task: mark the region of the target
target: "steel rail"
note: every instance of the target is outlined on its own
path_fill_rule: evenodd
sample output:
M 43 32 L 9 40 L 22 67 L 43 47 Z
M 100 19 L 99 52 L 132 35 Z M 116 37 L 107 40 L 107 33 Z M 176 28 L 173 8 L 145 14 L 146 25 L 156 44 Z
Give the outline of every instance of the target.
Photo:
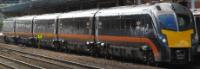
M 1 65 L 7 68 L 12 69 L 17 69 L 17 68 L 10 65 L 8 65 L 2 62 L 0 62 L 0 66 Z
M 2 55 L 0 55 L 0 58 L 2 58 L 15 62 L 20 63 L 26 65 L 35 69 L 47 69 L 39 66 L 38 66 L 27 63 L 19 60 L 10 58 Z
M 68 69 L 73 69 L 73 68 L 61 65 L 51 62 L 40 59 L 34 58 L 36 56 L 33 57 L 29 56 L 21 55 L 22 57 L 34 60 L 40 61 L 54 65 L 67 68 Z
M 3 48 L 6 49 L 17 52 L 24 54 L 25 54 L 38 57 L 47 59 L 59 62 L 66 64 L 68 64 L 81 67 L 89 69 L 105 69 L 103 68 L 91 65 L 78 63 L 76 62 L 71 61 L 67 60 L 63 60 L 49 57 L 47 56 L 41 55 L 34 53 L 29 53 L 18 50 L 9 48 Z M 7 45 L 9 44 L 4 44 Z

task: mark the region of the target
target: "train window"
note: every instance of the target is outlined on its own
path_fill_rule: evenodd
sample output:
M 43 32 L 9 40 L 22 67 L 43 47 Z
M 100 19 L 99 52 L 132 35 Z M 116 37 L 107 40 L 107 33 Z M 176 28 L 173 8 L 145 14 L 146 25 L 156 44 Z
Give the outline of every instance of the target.
M 103 35 L 109 35 L 124 36 L 144 36 L 153 35 L 149 33 L 153 32 L 152 21 L 150 16 L 145 14 L 141 14 L 143 15 L 133 15 L 117 16 L 101 17 L 100 16 L 99 20 L 102 24 L 102 29 L 99 30 L 99 33 Z
M 47 24 L 46 22 L 47 25 L 45 25 L 45 31 L 48 33 L 54 33 L 55 24 L 54 26 L 55 21 L 53 20 L 47 20 Z
M 150 16 L 145 14 L 141 14 L 143 15 L 136 15 L 122 16 L 125 17 L 121 20 L 124 21 L 121 23 L 125 25 L 122 25 L 125 27 L 123 27 L 125 30 L 127 35 L 132 36 L 144 36 L 151 35 L 148 33 L 151 33 L 153 31 L 152 26 L 152 21 Z
M 79 24 L 78 29 L 76 33 L 79 34 L 88 34 L 87 22 L 88 23 L 89 22 L 89 18 L 77 18 L 74 20 L 78 21 L 78 26 Z
M 54 22 L 56 21 L 52 20 L 38 20 L 36 21 L 35 22 L 35 30 L 33 30 L 37 33 L 54 33 L 54 29 L 55 27 Z
M 102 29 L 102 22 L 99 21 L 98 24 L 98 29 Z
M 89 18 L 72 18 L 74 19 L 70 18 L 66 18 L 68 19 L 60 19 L 59 33 L 72 34 L 87 34 L 88 32 L 87 24 L 89 24 Z
M 18 20 L 16 23 L 16 31 L 19 32 L 30 32 L 31 30 L 31 25 L 32 25 L 30 21 L 26 20 Z
M 182 30 L 188 29 L 192 28 L 192 18 L 191 18 L 187 15 L 181 14 L 177 14 L 177 18 L 179 29 Z
M 43 29 L 44 27 L 36 23 L 35 24 L 35 28 L 34 29 L 35 33 L 40 33 L 45 30 Z
M 161 27 L 166 29 L 177 30 L 176 20 L 175 19 L 174 15 L 170 14 L 163 14 L 165 15 L 160 15 L 158 16 L 161 24 Z
M 178 4 L 172 4 L 172 7 L 175 12 L 177 17 L 177 23 L 178 21 L 177 26 L 178 29 L 179 27 L 179 30 L 185 30 L 191 28 L 192 28 L 193 18 L 192 14 L 189 9 L 188 9 L 185 7 Z
M 60 19 L 59 24 L 58 28 L 59 26 L 59 31 L 60 33 L 71 34 L 72 32 L 71 33 L 72 29 L 72 24 L 71 24 L 73 20 L 74 19 Z
M 99 17 L 99 22 L 101 22 L 101 29 L 99 29 L 99 33 L 103 35 L 124 35 L 121 33 L 120 26 L 121 20 L 120 16 L 109 16 L 107 17 Z
M 152 26 L 152 21 L 150 16 L 148 15 L 143 14 L 141 15 L 133 15 L 117 16 L 101 17 L 100 16 L 99 20 L 102 24 L 102 29 L 99 30 L 99 33 L 105 35 L 109 35 L 124 36 L 146 36 L 151 32 L 153 31 Z M 137 30 L 136 28 L 137 26 Z M 137 31 L 139 32 L 136 32 Z
M 13 32 L 14 30 L 14 26 L 13 28 L 14 24 L 13 26 L 14 22 L 15 21 L 4 21 L 4 22 L 3 26 L 2 31 L 7 32 Z
M 81 21 L 77 20 L 73 20 L 72 23 L 73 30 L 71 31 L 74 33 L 78 33 L 79 31 L 79 25 L 80 23 L 79 22 Z
M 172 9 L 177 13 L 189 13 L 187 12 L 191 10 L 189 10 L 185 7 L 179 4 L 174 4 L 176 3 L 172 4 Z
M 91 28 L 91 23 L 90 22 L 86 22 L 86 28 L 89 29 Z

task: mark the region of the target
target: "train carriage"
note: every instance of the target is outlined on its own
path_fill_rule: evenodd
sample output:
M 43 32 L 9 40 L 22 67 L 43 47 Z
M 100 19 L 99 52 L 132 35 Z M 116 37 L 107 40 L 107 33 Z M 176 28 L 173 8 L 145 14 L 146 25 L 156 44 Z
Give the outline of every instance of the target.
M 144 49 L 141 49 L 147 47 L 148 47 L 148 43 L 152 44 L 152 40 L 154 41 L 156 37 L 155 29 L 153 28 L 154 24 L 154 23 L 150 14 L 149 15 L 149 10 L 145 10 L 143 9 L 147 7 L 137 7 L 141 9 L 136 10 L 138 9 L 134 8 L 136 9 L 129 9 L 132 7 L 123 7 L 124 9 L 117 8 L 113 8 L 108 10 L 107 9 L 99 11 L 95 17 L 96 17 L 98 28 L 97 26 L 98 32 L 98 33 L 96 40 L 103 43 L 100 44 L 109 44 L 109 47 L 104 47 L 107 48 L 108 48 L 107 54 L 111 54 L 120 57 L 125 57 L 139 59 L 143 59 L 144 57 L 144 52 L 139 52 Z M 159 54 L 156 52 L 159 52 L 153 44 L 152 46 L 154 53 L 157 53 L 156 57 L 157 55 L 157 58 Z M 100 53 L 105 53 L 105 50 L 101 50 L 102 52 Z M 151 54 L 153 53 L 148 53 Z M 136 56 L 137 54 L 137 58 Z M 153 56 L 152 54 L 151 56 Z M 142 11 L 144 12 L 141 12 Z M 158 59 L 159 61 L 159 58 Z
M 19 44 L 21 43 L 22 44 L 30 45 L 31 44 L 29 40 L 32 38 L 33 34 L 32 35 L 33 30 L 32 32 L 33 24 L 32 23 L 34 16 L 26 16 L 22 17 L 16 18 L 15 27 L 15 31 L 16 35 L 15 33 L 16 39 L 16 43 Z
M 97 9 L 93 9 L 93 10 L 80 11 L 65 13 L 59 16 L 58 29 L 58 37 L 61 42 L 62 40 L 62 44 L 65 48 L 66 46 L 68 50 L 70 50 L 83 51 L 83 52 L 88 50 L 88 47 L 85 46 L 86 42 L 93 42 L 94 38 L 94 33 L 92 29 L 95 28 L 91 25 L 93 25 L 94 14 L 98 11 Z
M 57 29 L 56 31 L 57 25 L 57 21 L 58 21 L 57 19 L 59 15 L 59 13 L 55 13 L 57 14 L 50 14 L 52 15 L 47 14 L 41 15 L 34 18 L 33 27 L 33 33 L 34 39 L 35 37 L 37 41 L 39 41 L 38 43 L 42 46 L 47 47 L 51 47 L 56 48 L 53 43 L 57 41 L 57 32 L 56 34 Z
M 178 60 L 180 60 L 180 63 L 191 61 L 192 57 L 190 56 L 194 54 L 194 49 L 196 49 L 197 45 L 197 40 L 198 42 L 197 36 L 196 25 L 193 18 L 191 11 L 185 7 L 181 6 L 182 5 L 172 3 L 170 8 L 165 6 L 170 6 L 169 4 L 165 4 L 159 7 L 156 6 L 157 9 L 161 11 L 154 11 L 154 13 L 159 13 L 155 16 L 159 19 L 158 21 L 160 25 L 158 25 L 160 29 L 159 31 L 160 33 L 159 37 L 161 37 L 163 42 L 160 44 L 163 46 L 167 46 L 164 51 L 168 51 L 168 55 L 164 55 L 169 57 L 168 61 L 173 61 L 176 63 L 178 63 Z M 166 42 L 164 41 L 167 40 Z M 187 59 L 189 60 L 184 60 Z
M 6 43 L 15 42 L 15 18 L 7 18 L 9 19 L 5 19 L 3 22 L 2 30 L 4 35 L 4 39 Z
M 198 43 L 197 29 L 191 11 L 185 7 L 178 4 L 172 3 L 157 3 L 159 4 L 147 5 L 149 4 L 144 5 L 134 6 L 125 6 L 102 9 L 82 10 L 63 13 L 42 15 L 36 16 L 32 21 L 33 26 L 32 29 L 33 30 L 32 34 L 33 34 L 32 38 L 36 38 L 36 40 L 41 40 L 41 46 L 50 46 L 63 49 L 69 51 L 83 52 L 88 53 L 94 55 L 102 55 L 108 57 L 112 56 L 117 57 L 131 59 L 138 59 L 143 60 L 149 64 L 153 64 L 157 62 L 180 63 L 187 63 L 192 61 L 192 55 L 193 55 Z M 8 24 L 4 21 L 5 27 Z M 15 33 L 19 33 L 16 31 L 12 31 Z M 15 24 L 13 24 L 14 28 L 15 29 Z M 6 34 L 6 30 L 4 33 Z M 35 43 L 38 44 L 39 42 Z M 40 36 L 40 38 L 37 37 Z

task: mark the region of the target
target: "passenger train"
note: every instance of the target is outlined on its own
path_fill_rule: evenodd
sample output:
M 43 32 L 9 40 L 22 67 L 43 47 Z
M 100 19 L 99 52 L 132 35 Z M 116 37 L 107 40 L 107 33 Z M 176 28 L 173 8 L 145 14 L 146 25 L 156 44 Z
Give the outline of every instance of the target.
M 182 63 L 188 63 L 192 61 L 192 56 L 195 49 L 198 43 L 198 36 L 196 32 L 196 25 L 193 18 L 192 12 L 188 9 L 178 4 L 172 3 L 159 3 L 155 4 L 147 4 L 135 6 L 133 5 L 127 6 L 123 6 L 101 9 L 95 9 L 74 11 L 62 13 L 36 15 L 17 17 L 8 18 L 4 20 L 3 24 L 3 28 L 4 39 L 6 43 L 13 42 L 17 44 L 23 44 L 36 46 L 39 45 L 46 47 L 50 47 L 58 49 L 63 49 L 67 51 L 72 51 L 81 52 L 98 55 L 117 57 L 132 59 L 139 59 L 144 61 L 149 64 L 153 64 L 159 62 L 173 63 L 177 64 Z

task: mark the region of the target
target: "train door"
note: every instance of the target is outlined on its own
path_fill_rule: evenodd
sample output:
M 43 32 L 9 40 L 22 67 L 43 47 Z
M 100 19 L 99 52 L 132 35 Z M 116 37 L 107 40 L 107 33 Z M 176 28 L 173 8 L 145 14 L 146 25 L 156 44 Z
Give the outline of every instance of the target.
M 120 47 L 121 46 L 120 43 L 123 43 L 119 41 L 123 40 L 125 39 L 121 39 L 120 40 L 121 36 L 128 35 L 124 32 L 126 31 L 120 30 L 121 21 L 121 17 L 119 12 L 115 12 L 109 13 L 111 12 L 106 12 L 100 11 L 96 16 L 96 22 L 95 20 L 96 28 L 96 32 L 95 37 L 96 35 L 95 39 L 96 37 L 97 46 L 98 50 L 97 50 L 99 54 L 102 54 L 107 56 L 111 56 L 111 53 L 114 57 L 115 56 L 121 57 L 121 55 L 126 55 L 122 53 L 126 52 L 124 51 L 126 50 Z
M 80 53 L 80 51 L 86 51 L 86 49 L 87 49 L 85 45 L 90 43 L 94 41 L 93 40 L 94 36 L 91 34 L 93 34 L 92 30 L 93 26 L 92 22 L 93 18 L 89 16 L 73 17 L 67 17 L 63 15 L 61 15 L 59 19 L 58 26 L 58 39 L 61 40 L 62 40 L 63 44 L 62 42 L 64 49 L 65 49 L 69 51 L 75 51 Z

